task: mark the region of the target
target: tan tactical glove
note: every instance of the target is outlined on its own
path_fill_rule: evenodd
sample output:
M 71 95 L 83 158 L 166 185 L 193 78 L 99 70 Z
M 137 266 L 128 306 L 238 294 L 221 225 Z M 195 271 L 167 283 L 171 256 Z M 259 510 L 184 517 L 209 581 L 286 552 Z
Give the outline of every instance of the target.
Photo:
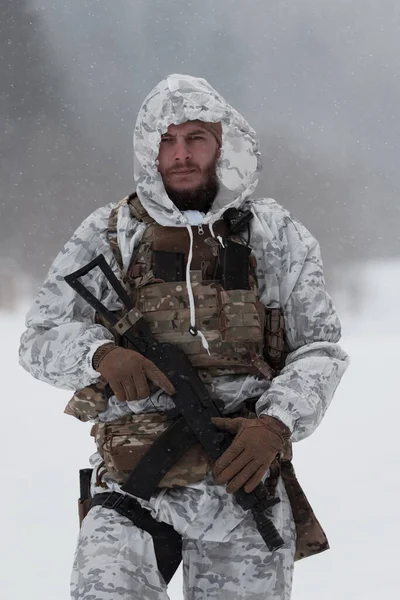
M 256 419 L 238 418 L 212 418 L 213 422 L 218 428 L 236 435 L 230 446 L 214 464 L 213 473 L 217 484 L 228 484 L 227 489 L 228 493 L 234 493 L 244 486 L 245 492 L 251 492 L 259 484 L 275 458 L 282 450 L 285 443 L 290 437 L 290 430 L 281 422 L 273 417 L 262 416 Z
M 100 347 L 94 354 L 92 363 L 94 367 L 110 385 L 116 396 L 119 401 L 146 399 L 149 395 L 149 391 L 147 378 L 170 395 L 174 394 L 175 390 L 172 384 L 166 376 L 155 364 L 137 352 L 132 350 L 123 348 L 111 343 Z

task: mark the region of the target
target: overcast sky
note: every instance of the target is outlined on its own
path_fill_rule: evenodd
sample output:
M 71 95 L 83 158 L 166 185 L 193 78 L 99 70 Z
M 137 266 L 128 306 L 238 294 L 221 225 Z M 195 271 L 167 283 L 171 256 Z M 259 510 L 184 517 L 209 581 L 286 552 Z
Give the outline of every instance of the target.
M 119 0 L 116 5 L 95 0 L 62 2 L 53 0 L 32 0 L 42 19 L 51 43 L 52 58 L 62 69 L 68 82 L 68 95 L 85 115 L 84 126 L 106 129 L 110 119 L 114 128 L 118 122 L 120 108 L 131 108 L 133 119 L 143 98 L 160 79 L 170 72 L 186 72 L 208 78 L 257 128 L 266 124 L 274 129 L 287 128 L 295 138 L 324 150 L 363 152 L 366 161 L 393 174 L 397 169 L 397 151 L 400 129 L 398 116 L 399 96 L 400 5 L 393 0 L 338 0 L 334 3 L 326 0 L 281 1 L 277 3 L 251 0 L 245 4 L 234 0 L 191 2 L 172 0 L 166 3 L 162 0 Z M 104 124 L 98 122 L 98 111 L 104 111 Z

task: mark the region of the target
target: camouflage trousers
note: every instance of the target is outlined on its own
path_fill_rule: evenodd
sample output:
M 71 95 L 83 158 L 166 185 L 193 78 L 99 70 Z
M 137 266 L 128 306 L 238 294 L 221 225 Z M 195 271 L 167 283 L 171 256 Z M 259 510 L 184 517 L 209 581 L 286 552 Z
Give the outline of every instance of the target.
M 255 526 L 253 518 L 239 507 L 223 486 L 215 485 L 210 475 L 204 481 L 190 486 L 163 490 L 148 501 L 139 500 L 143 507 L 148 508 L 157 520 L 166 522 L 173 526 L 183 537 L 183 575 L 185 600 L 290 600 L 291 592 L 295 545 L 295 530 L 290 507 L 282 482 L 278 482 L 278 493 L 282 501 L 273 508 L 273 520 L 285 542 L 285 546 L 280 550 L 270 554 Z M 78 541 L 71 581 L 71 599 L 76 600 L 168 600 L 167 587 L 158 570 L 151 535 L 137 528 L 131 521 L 112 510 L 97 506 L 90 510 L 83 522 Z

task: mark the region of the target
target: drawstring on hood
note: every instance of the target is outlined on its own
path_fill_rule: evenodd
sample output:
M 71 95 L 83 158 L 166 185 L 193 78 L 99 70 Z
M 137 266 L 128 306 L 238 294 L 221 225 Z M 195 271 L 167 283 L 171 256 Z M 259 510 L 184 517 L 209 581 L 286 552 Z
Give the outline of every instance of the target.
M 190 269 L 193 253 L 193 233 L 190 225 L 186 225 L 189 235 L 190 241 L 190 245 L 186 269 L 186 282 L 188 293 L 189 298 L 190 318 L 190 326 L 189 330 L 190 334 L 194 336 L 199 335 L 201 339 L 203 347 L 207 350 L 208 354 L 210 354 L 209 350 L 209 346 L 207 341 L 204 335 L 201 331 L 196 328 L 195 317 L 195 308 L 194 299 L 190 276 Z
M 189 331 L 194 336 L 199 335 L 202 341 L 202 344 L 209 354 L 209 345 L 203 333 L 197 329 L 195 321 L 195 307 L 190 275 L 190 270 L 193 253 L 193 234 L 191 226 L 196 226 L 201 227 L 203 223 L 204 213 L 194 210 L 188 210 L 183 212 L 190 222 L 186 226 L 188 231 L 190 242 L 186 271 L 186 282 L 189 298 L 190 320 L 191 325 Z M 222 247 L 224 247 L 223 241 L 221 236 L 216 237 L 211 222 L 208 226 L 212 237 L 218 239 Z
M 190 334 L 194 336 L 198 335 L 201 339 L 203 347 L 205 348 L 210 355 L 208 343 L 203 333 L 197 329 L 196 324 L 195 306 L 190 274 L 190 269 L 193 256 L 193 234 L 191 226 L 196 226 L 201 227 L 203 223 L 204 214 L 196 210 L 183 211 L 188 220 L 186 227 L 189 235 L 190 243 L 186 268 L 186 283 L 189 299 L 190 321 L 190 326 L 189 330 Z

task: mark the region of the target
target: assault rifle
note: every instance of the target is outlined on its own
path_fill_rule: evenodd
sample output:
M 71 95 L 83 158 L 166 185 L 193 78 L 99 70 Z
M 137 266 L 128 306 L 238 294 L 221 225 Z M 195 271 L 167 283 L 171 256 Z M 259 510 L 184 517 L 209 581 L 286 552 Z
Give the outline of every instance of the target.
M 148 499 L 164 475 L 174 463 L 193 444 L 199 442 L 212 460 L 218 459 L 232 443 L 233 435 L 221 431 L 212 423 L 211 417 L 223 416 L 217 402 L 213 401 L 195 369 L 184 352 L 177 346 L 167 343 L 158 342 L 106 261 L 104 255 L 100 254 L 88 264 L 75 272 L 65 277 L 65 281 L 83 298 L 112 326 L 116 333 L 124 337 L 137 351 L 150 360 L 164 373 L 175 387 L 176 392 L 171 398 L 175 408 L 166 415 L 177 420 L 153 445 L 130 475 L 127 482 L 121 487 L 124 491 L 141 498 Z M 270 508 L 280 502 L 279 498 L 272 497 L 264 484 L 260 483 L 252 492 L 248 493 L 241 489 L 234 494 L 234 498 L 244 510 L 250 510 L 255 520 L 259 532 L 271 552 L 282 547 L 284 543 L 270 518 Z M 126 313 L 122 318 L 118 318 L 115 313 L 107 309 L 79 280 L 96 268 L 100 268 L 104 276 L 126 309 Z

